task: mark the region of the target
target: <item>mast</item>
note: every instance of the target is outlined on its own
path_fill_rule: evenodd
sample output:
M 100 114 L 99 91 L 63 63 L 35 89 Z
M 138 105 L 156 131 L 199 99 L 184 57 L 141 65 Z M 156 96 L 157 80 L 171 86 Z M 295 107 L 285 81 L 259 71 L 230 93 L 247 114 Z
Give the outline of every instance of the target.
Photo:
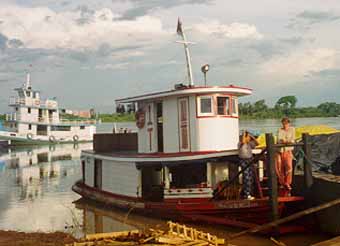
M 26 80 L 25 87 L 26 89 L 30 89 L 31 88 L 30 79 L 30 75 L 29 71 L 27 71 L 26 76 Z
M 177 33 L 177 34 L 181 36 L 183 41 L 177 41 L 175 42 L 182 43 L 184 46 L 186 58 L 187 72 L 188 72 L 189 86 L 194 86 L 192 69 L 191 62 L 191 60 L 189 48 L 189 44 L 194 44 L 191 42 L 187 41 L 186 36 L 182 28 L 182 23 L 180 19 L 181 18 L 178 18 Z

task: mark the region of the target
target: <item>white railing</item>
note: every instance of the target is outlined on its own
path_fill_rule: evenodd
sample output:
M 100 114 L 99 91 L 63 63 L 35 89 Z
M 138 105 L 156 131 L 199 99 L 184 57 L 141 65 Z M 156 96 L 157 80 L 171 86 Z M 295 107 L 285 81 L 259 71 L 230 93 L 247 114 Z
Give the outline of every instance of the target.
M 41 101 L 40 99 L 31 99 L 29 98 L 25 100 L 25 98 L 20 98 L 10 97 L 9 104 L 12 105 L 22 105 L 34 107 L 38 107 L 53 108 L 57 108 L 58 106 L 57 102 L 52 100 Z
M 17 119 L 17 114 L 15 113 L 7 113 L 6 116 L 6 121 L 16 121 Z
M 95 120 L 74 120 L 64 119 L 60 119 L 60 122 L 63 124 L 79 125 L 91 124 L 95 124 L 98 122 Z
M 20 104 L 18 105 L 23 105 L 25 104 L 25 100 L 23 99 L 12 97 L 10 97 L 9 102 L 10 105 L 15 105 Z

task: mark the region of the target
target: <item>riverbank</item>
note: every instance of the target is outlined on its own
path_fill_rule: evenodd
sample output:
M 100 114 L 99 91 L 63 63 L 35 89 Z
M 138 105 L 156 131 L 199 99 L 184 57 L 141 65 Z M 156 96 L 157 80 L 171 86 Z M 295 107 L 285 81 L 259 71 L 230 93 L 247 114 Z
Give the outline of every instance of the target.
M 29 233 L 13 231 L 0 231 L 0 246 L 63 246 L 68 243 L 72 243 L 78 241 L 74 237 L 69 234 L 61 232 L 57 232 L 45 233 L 39 232 Z

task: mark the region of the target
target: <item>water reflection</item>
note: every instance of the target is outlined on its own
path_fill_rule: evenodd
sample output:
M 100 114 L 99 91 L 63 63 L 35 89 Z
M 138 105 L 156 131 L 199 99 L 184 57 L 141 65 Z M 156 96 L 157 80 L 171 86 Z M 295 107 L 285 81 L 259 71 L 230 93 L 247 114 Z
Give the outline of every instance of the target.
M 7 229 L 27 231 L 43 231 L 64 230 L 66 224 L 72 224 L 75 216 L 81 221 L 81 213 L 73 207 L 72 201 L 80 197 L 71 191 L 71 187 L 74 182 L 81 178 L 81 171 L 79 159 L 80 155 L 82 149 L 92 149 L 92 143 L 87 144 L 44 146 L 12 149 L 0 155 L 0 229 Z
M 138 223 L 135 221 L 127 218 L 126 213 L 120 210 L 114 209 L 109 210 L 97 205 L 93 204 L 87 200 L 87 202 L 80 200 L 75 203 L 77 208 L 82 212 L 83 222 L 82 226 L 84 234 L 102 233 L 107 232 L 112 232 L 128 230 L 132 230 L 138 228 Z

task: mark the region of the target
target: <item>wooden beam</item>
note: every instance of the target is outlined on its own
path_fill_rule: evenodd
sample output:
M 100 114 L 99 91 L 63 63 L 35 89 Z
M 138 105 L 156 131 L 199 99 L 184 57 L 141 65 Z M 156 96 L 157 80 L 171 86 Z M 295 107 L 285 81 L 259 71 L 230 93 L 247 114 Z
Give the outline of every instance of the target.
M 275 221 L 275 220 L 279 219 L 278 202 L 278 188 L 277 181 L 276 168 L 275 157 L 276 151 L 274 145 L 274 138 L 272 134 L 267 132 L 266 136 L 267 154 L 267 161 L 268 175 L 269 201 L 271 209 L 271 221 Z
M 311 157 L 311 148 L 310 135 L 307 133 L 303 133 L 302 136 L 303 143 L 304 159 L 304 166 L 303 164 L 304 172 L 304 184 L 306 189 L 308 189 L 312 186 L 313 182 L 312 167 L 312 163 L 310 163 Z

